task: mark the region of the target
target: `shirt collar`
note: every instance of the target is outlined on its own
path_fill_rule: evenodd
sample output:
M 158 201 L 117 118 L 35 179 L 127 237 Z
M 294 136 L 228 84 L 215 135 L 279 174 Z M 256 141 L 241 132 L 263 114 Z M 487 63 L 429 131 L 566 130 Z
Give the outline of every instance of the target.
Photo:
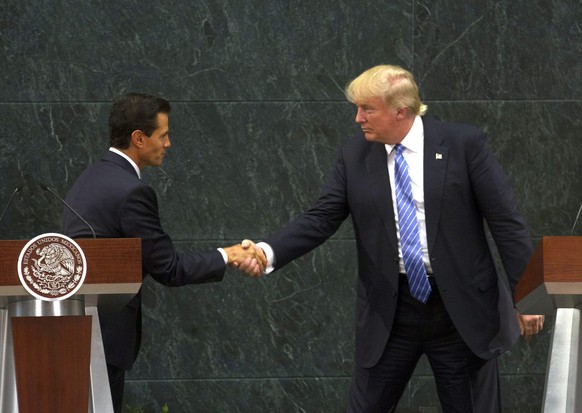
M 408 150 L 419 153 L 423 153 L 424 143 L 424 131 L 422 119 L 420 116 L 416 115 L 413 124 L 411 128 L 407 134 L 400 143 L 403 146 Z M 395 145 L 390 145 L 386 144 L 386 149 L 388 153 L 391 153 Z
M 139 179 L 141 179 L 141 174 L 139 169 L 136 163 L 127 155 L 121 151 L 116 148 L 110 146 L 109 151 L 110 151 L 119 155 L 127 160 L 132 166 L 135 170 Z

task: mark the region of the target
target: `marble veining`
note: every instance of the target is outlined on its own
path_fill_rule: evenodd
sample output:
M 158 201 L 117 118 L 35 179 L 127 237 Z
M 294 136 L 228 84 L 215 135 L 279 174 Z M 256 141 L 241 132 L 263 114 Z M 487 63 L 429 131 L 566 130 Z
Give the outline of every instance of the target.
M 369 3 L 350 1 L 237 1 L 103 2 L 33 2 L 6 0 L 0 19 L 0 204 L 2 209 L 15 187 L 22 187 L 0 225 L 3 239 L 24 239 L 60 228 L 62 204 L 39 186 L 47 185 L 62 197 L 83 169 L 108 147 L 106 122 L 110 101 L 122 92 L 137 91 L 164 96 L 172 102 L 171 129 L 172 148 L 163 167 L 145 172 L 144 177 L 157 191 L 163 223 L 181 251 L 197 251 L 237 242 L 246 237 L 260 240 L 312 205 L 335 161 L 340 144 L 358 133 L 353 108 L 342 95 L 345 84 L 371 65 L 395 62 L 413 70 L 432 117 L 477 125 L 487 131 L 491 146 L 508 175 L 535 241 L 546 235 L 568 235 L 582 200 L 580 118 L 582 83 L 581 2 L 572 0 L 467 2 L 410 0 Z M 245 279 L 230 269 L 223 283 L 171 289 L 147 281 L 144 286 L 144 343 L 134 370 L 128 374 L 126 411 L 159 412 L 165 402 L 172 412 L 338 412 L 343 408 L 353 366 L 354 290 L 356 277 L 355 240 L 348 220 L 329 242 L 277 273 L 259 280 Z M 548 313 L 545 331 L 530 342 L 521 341 L 500 360 L 506 413 L 539 412 L 553 319 Z M 440 412 L 429 364 L 422 359 L 401 401 L 398 412 Z M 582 235 L 582 223 L 573 232 Z

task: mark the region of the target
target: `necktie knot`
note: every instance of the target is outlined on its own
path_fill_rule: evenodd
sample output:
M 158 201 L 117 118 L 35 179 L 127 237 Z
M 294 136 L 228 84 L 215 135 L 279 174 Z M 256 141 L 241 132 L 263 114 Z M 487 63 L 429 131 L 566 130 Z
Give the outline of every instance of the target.
M 396 144 L 394 148 L 396 151 L 396 155 L 398 156 L 402 156 L 403 151 L 406 149 L 404 146 L 399 143 L 397 144 Z

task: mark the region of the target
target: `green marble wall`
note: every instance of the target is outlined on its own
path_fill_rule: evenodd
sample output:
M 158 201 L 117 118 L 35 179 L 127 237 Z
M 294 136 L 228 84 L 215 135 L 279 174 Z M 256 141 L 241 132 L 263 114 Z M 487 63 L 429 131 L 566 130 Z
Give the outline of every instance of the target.
M 260 240 L 309 206 L 314 201 L 342 142 L 357 133 L 354 108 L 343 99 L 343 85 L 367 68 L 380 63 L 395 63 L 410 68 L 417 77 L 431 116 L 478 125 L 487 130 L 494 148 L 511 179 L 535 240 L 544 235 L 568 235 L 582 198 L 580 119 L 582 83 L 582 4 L 575 0 L 492 1 L 466 2 L 448 0 L 369 2 L 351 0 L 291 1 L 141 1 L 5 0 L 0 22 L 0 208 L 16 186 L 24 187 L 0 224 L 0 235 L 5 239 L 29 238 L 40 233 L 59 230 L 62 207 L 40 184 L 47 185 L 63 196 L 78 174 L 107 148 L 106 123 L 109 104 L 119 94 L 136 91 L 161 95 L 172 101 L 171 128 L 172 148 L 164 166 L 145 175 L 158 192 L 163 223 L 181 250 L 199 250 L 235 243 L 246 237 Z M 172 413 L 259 412 L 341 412 L 353 366 L 353 333 L 355 248 L 351 226 L 348 221 L 331 240 L 276 274 L 254 281 L 229 270 L 223 283 L 171 289 L 146 281 L 144 291 L 144 332 L 142 352 L 126 384 L 127 412 L 157 413 L 166 402 Z M 540 412 L 552 316 L 542 334 L 529 342 L 522 341 L 501 359 L 503 391 L 506 413 Z M 440 412 L 429 364 L 422 359 L 400 405 L 400 412 Z M 582 224 L 574 232 L 582 236 Z

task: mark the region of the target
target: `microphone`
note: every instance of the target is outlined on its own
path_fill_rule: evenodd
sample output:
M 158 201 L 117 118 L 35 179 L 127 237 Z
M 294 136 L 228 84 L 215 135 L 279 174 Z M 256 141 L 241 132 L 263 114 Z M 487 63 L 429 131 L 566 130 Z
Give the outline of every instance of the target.
M 8 209 L 11 204 L 13 199 L 17 192 L 18 192 L 22 189 L 21 188 L 20 186 L 15 188 L 6 205 L 1 215 L 0 216 L 0 221 L 1 223 Z
M 574 230 L 579 219 L 580 215 L 582 211 L 582 202 L 581 204 L 576 217 L 572 228 L 571 231 L 570 235 L 572 236 L 574 232 Z
M 40 184 L 41 188 L 47 191 L 55 197 L 64 205 L 74 214 L 91 230 L 93 237 L 93 238 L 97 238 L 94 230 L 91 225 L 72 208 L 67 202 L 54 192 L 47 186 L 42 184 Z

